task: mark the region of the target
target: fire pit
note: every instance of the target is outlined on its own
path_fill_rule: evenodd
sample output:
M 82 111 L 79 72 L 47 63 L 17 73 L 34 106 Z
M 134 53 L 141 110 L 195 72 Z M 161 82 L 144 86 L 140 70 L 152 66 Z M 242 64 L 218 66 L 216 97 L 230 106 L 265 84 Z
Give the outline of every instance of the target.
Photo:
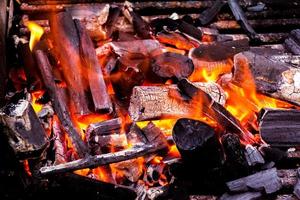
M 300 154 L 298 150 L 300 143 L 300 40 L 300 3 L 296 0 L 285 2 L 275 0 L 181 1 L 110 2 L 81 0 L 23 0 L 17 1 L 5 0 L 0 3 L 1 14 L 0 97 L 0 124 L 1 132 L 0 193 L 2 199 L 56 198 L 66 193 L 71 199 L 83 194 L 85 198 L 98 199 L 220 199 L 224 200 L 251 199 L 300 199 Z

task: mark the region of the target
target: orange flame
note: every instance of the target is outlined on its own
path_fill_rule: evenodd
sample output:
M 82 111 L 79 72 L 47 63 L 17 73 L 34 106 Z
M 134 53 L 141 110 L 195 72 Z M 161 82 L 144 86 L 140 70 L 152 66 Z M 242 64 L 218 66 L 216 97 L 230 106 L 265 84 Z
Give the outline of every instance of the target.
M 39 91 L 35 91 L 31 93 L 32 98 L 31 103 L 33 108 L 36 113 L 40 112 L 43 106 L 42 104 L 37 103 L 37 100 L 41 98 L 44 95 L 45 91 L 41 90 L 37 90 Z
M 35 45 L 40 39 L 44 32 L 44 29 L 42 27 L 35 23 L 31 21 L 26 22 L 25 24 L 28 28 L 29 29 L 31 34 L 30 33 L 30 38 L 29 45 L 31 52 L 33 49 L 33 48 Z

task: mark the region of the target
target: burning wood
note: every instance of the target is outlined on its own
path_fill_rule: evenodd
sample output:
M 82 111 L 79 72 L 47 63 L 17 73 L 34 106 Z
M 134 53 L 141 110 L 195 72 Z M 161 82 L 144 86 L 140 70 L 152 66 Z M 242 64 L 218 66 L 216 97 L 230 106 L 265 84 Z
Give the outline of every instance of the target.
M 168 44 L 176 47 L 176 48 L 185 50 L 189 50 L 194 47 L 195 47 L 196 43 L 195 45 L 192 41 L 190 41 L 183 35 L 179 33 L 175 32 L 160 32 L 156 34 L 156 39 L 160 42 L 164 44 Z
M 246 152 L 245 153 L 247 161 L 249 166 L 253 166 L 259 164 L 264 164 L 265 162 L 265 161 L 261 154 L 258 150 L 257 148 L 253 147 L 253 146 L 248 144 L 245 148 Z
M 216 16 L 222 8 L 226 3 L 220 0 L 217 0 L 211 7 L 207 9 L 203 12 L 202 11 L 200 19 L 201 25 L 206 25 L 212 21 Z
M 54 119 L 53 121 L 52 130 L 54 139 L 55 157 L 55 161 L 54 163 L 55 165 L 67 162 L 66 153 L 67 155 L 67 148 L 65 144 L 64 145 L 65 137 L 65 136 L 62 130 L 61 131 L 60 125 L 58 119 Z
M 116 119 L 107 120 L 102 122 L 90 124 L 87 129 L 86 131 L 86 135 L 87 139 L 96 135 L 107 135 L 111 134 L 120 130 L 121 128 L 122 123 L 121 118 L 114 118 Z
M 79 156 L 79 157 L 83 157 L 88 151 L 86 146 L 80 137 L 79 133 L 76 129 L 71 119 L 69 111 L 66 105 L 66 104 L 65 100 L 61 91 L 56 85 L 52 72 L 52 68 L 47 57 L 43 51 L 39 50 L 38 49 L 35 53 L 35 54 L 37 65 L 39 68 L 46 88 L 51 96 L 51 101 L 53 104 L 54 109 L 59 118 L 60 121 L 64 129 L 71 139 L 75 149 Z
M 189 116 L 194 114 L 194 106 L 189 103 L 184 101 L 184 100 L 175 84 L 170 86 L 142 86 L 134 87 L 131 97 L 129 109 L 128 110 L 131 117 L 134 121 L 140 121 L 144 120 L 157 118 L 165 116 Z M 218 85 L 210 83 L 196 83 L 194 87 L 200 88 L 208 93 L 217 102 L 221 104 L 225 104 L 225 97 L 222 89 Z
M 272 146 L 296 146 L 300 144 L 299 136 L 300 132 L 298 119 L 300 115 L 300 111 L 291 109 L 290 110 L 278 109 L 263 109 L 260 114 L 261 116 L 259 122 L 260 132 L 262 139 Z
M 55 44 L 55 49 L 56 53 L 59 57 L 66 82 L 67 82 L 68 88 L 75 111 L 76 114 L 84 115 L 90 113 L 85 93 L 87 87 L 84 81 L 87 78 L 82 76 L 84 75 L 83 71 L 79 49 L 80 40 L 79 40 L 77 31 L 74 22 L 70 13 L 66 12 L 60 12 L 62 13 L 53 14 L 50 20 L 50 24 Z
M 257 91 L 284 100 L 288 101 L 295 104 L 300 105 L 299 97 L 300 93 L 299 80 L 300 73 L 299 69 L 290 66 L 284 63 L 278 62 L 273 61 L 263 56 L 257 55 L 250 52 L 242 52 L 244 53 L 237 54 L 234 58 L 234 82 L 241 87 L 245 87 L 250 86 L 250 82 L 254 79 L 255 86 Z M 254 77 L 246 81 L 245 76 L 251 76 Z
M 81 57 L 88 75 L 87 76 L 94 104 L 95 111 L 98 112 L 112 112 L 112 104 L 109 96 L 107 92 L 107 87 L 106 87 L 100 65 L 94 48 L 93 43 L 90 37 L 87 33 L 85 29 L 80 23 L 80 21 L 76 20 L 75 19 L 75 24 L 78 32 L 79 38 L 79 42 Z
M 296 185 L 294 187 L 294 192 L 293 193 L 298 197 L 296 198 L 300 198 L 300 170 L 299 167 L 297 171 L 298 179 Z
M 0 113 L 0 117 L 1 123 L 3 127 L 3 134 L 6 134 L 10 145 L 19 159 L 24 159 L 38 157 L 42 155 L 44 151 L 48 144 L 48 137 L 30 103 L 27 100 L 21 99 L 14 103 L 12 102 L 1 109 Z
M 296 29 L 296 30 L 291 31 L 290 37 L 286 39 L 284 45 L 285 43 L 286 48 L 290 50 L 293 54 L 298 55 L 300 55 L 300 29 Z

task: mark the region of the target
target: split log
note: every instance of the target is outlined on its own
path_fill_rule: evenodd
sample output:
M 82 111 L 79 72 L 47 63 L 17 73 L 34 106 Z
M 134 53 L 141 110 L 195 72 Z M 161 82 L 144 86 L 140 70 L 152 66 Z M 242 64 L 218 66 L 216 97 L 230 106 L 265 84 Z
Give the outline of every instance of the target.
M 202 12 L 200 17 L 199 19 L 201 23 L 201 25 L 205 26 L 206 25 L 210 23 L 216 16 L 222 8 L 226 3 L 221 0 L 217 0 L 213 5 L 213 6 L 207 9 L 203 12 Z
M 131 96 L 129 108 L 129 112 L 131 119 L 135 121 L 139 121 L 153 119 L 162 117 L 167 116 L 171 117 L 186 116 L 194 116 L 195 112 L 195 109 L 193 105 L 189 103 L 184 101 L 184 100 L 175 84 L 168 86 L 138 86 L 133 88 L 133 91 Z M 225 96 L 223 90 L 217 85 L 213 83 L 195 83 L 196 87 L 200 88 L 207 92 L 217 102 L 221 104 L 225 104 Z
M 239 4 L 238 0 L 229 0 L 228 3 L 231 10 L 234 16 L 237 21 L 247 33 L 251 39 L 255 39 L 257 37 L 256 34 L 256 33 L 247 20 L 247 19 L 242 9 Z
M 190 59 L 186 56 L 179 54 L 168 52 L 161 54 L 152 58 L 151 63 L 151 68 L 153 73 L 159 77 L 165 79 L 172 78 L 176 78 L 179 80 L 183 78 L 187 78 L 192 74 L 194 70 L 194 66 L 192 60 Z
M 146 145 L 139 146 L 135 146 L 129 149 L 124 150 L 113 153 L 103 154 L 101 155 L 91 156 L 81 159 L 73 161 L 63 164 L 52 166 L 47 167 L 43 167 L 39 170 L 42 175 L 46 175 L 69 172 L 80 169 L 90 168 L 94 168 L 100 166 L 123 161 L 139 157 L 156 152 L 162 149 L 166 148 L 166 146 L 163 146 L 155 144 L 144 144 Z
M 230 191 L 235 192 L 242 192 L 249 191 L 249 189 L 251 189 L 255 191 L 263 191 L 267 193 L 268 194 L 276 192 L 281 189 L 282 186 L 281 181 L 277 173 L 276 167 L 271 169 L 266 170 L 259 172 L 258 172 L 249 176 L 245 177 L 232 181 L 226 183 L 226 184 Z
M 299 123 L 300 112 L 299 110 L 271 109 L 263 109 L 260 114 L 259 124 L 259 128 L 262 139 L 272 146 L 285 146 L 289 147 L 296 146 L 300 145 L 300 121 Z
M 186 163 L 194 165 L 199 162 L 199 167 L 203 169 L 211 169 L 215 167 L 219 167 L 223 161 L 223 154 L 221 149 L 221 145 L 217 138 L 217 136 L 213 128 L 207 124 L 201 121 L 184 118 L 180 118 L 174 125 L 172 135 L 177 148 L 180 153 L 182 158 Z
M 79 157 L 83 157 L 88 152 L 87 148 L 85 144 L 82 140 L 80 136 L 79 132 L 75 127 L 71 119 L 70 114 L 65 101 L 64 96 L 61 92 L 61 90 L 56 86 L 54 78 L 52 72 L 52 68 L 47 57 L 44 52 L 40 50 L 36 50 L 35 52 L 35 56 L 37 64 L 41 73 L 45 86 L 48 91 L 49 95 L 51 95 L 51 101 L 53 105 L 55 111 L 65 131 L 69 136 L 79 156 Z
M 234 194 L 230 194 L 226 193 L 222 195 L 219 199 L 220 200 L 242 200 L 240 199 L 247 200 L 254 200 L 259 199 L 262 195 L 262 193 L 260 192 L 246 192 L 244 193 Z
M 75 19 L 75 25 L 77 29 L 79 38 L 80 53 L 83 63 L 85 71 L 87 71 L 88 80 L 94 104 L 94 108 L 96 112 L 112 112 L 112 104 L 110 98 L 108 94 L 107 89 L 102 72 L 101 67 L 94 48 L 93 43 L 85 28 L 81 25 L 80 21 Z
M 251 146 L 253 145 L 247 144 L 245 148 L 245 153 L 246 159 L 248 163 L 249 166 L 255 166 L 255 165 L 259 164 L 261 165 L 265 163 L 265 161 L 261 154 L 256 147 Z
M 218 102 L 213 99 L 212 98 L 206 91 L 204 91 L 200 88 L 198 88 L 193 84 L 186 79 L 182 79 L 182 80 L 178 82 L 178 88 L 186 94 L 193 100 L 201 100 L 202 102 L 202 110 L 199 111 L 203 113 L 209 117 L 215 120 L 219 125 L 223 127 L 223 129 L 233 133 L 235 133 L 239 135 L 242 140 L 249 142 L 254 142 L 254 140 L 252 134 L 241 125 L 241 123 Z
M 7 21 L 7 4 L 8 4 L 7 0 L 4 0 L 0 2 L 0 85 L 1 83 L 0 92 L 0 106 L 1 106 L 5 105 L 5 101 L 6 89 L 7 89 L 6 84 L 8 76 L 7 77 L 6 60 L 6 41 Z
M 246 39 L 243 39 L 239 40 L 230 41 L 222 42 L 218 42 L 211 44 L 205 45 L 201 45 L 200 47 L 190 50 L 189 57 L 191 57 L 194 61 L 194 59 L 198 60 L 211 62 L 225 60 L 232 57 L 236 54 L 240 52 L 249 50 L 249 41 Z
M 271 96 L 283 100 L 290 102 L 297 105 L 300 105 L 300 85 L 299 83 L 300 69 L 296 69 L 285 63 L 272 61 L 266 57 L 254 54 L 250 52 L 242 52 L 244 53 L 237 54 L 234 58 L 234 75 L 233 79 L 234 83 L 238 85 L 245 84 L 249 84 L 252 80 L 245 80 L 245 76 L 249 77 L 249 73 L 253 77 L 257 91 Z
M 48 145 L 48 140 L 47 135 L 30 103 L 26 100 L 21 99 L 16 102 L 12 102 L 1 109 L 0 113 L 0 117 L 1 123 L 3 127 L 3 133 L 7 135 L 9 145 L 11 146 L 16 155 L 20 159 L 24 159 L 40 157 L 43 153 L 45 149 Z
M 80 43 L 75 25 L 71 15 L 67 12 L 60 12 L 62 13 L 53 14 L 50 19 L 50 26 L 52 31 L 53 37 L 55 44 L 54 48 L 61 62 L 62 69 L 68 88 L 71 97 L 70 98 L 74 106 L 75 114 L 82 115 L 90 113 L 85 93 L 87 87 L 84 82 L 84 78 L 83 68 L 81 63 L 81 59 L 79 51 L 79 45 Z

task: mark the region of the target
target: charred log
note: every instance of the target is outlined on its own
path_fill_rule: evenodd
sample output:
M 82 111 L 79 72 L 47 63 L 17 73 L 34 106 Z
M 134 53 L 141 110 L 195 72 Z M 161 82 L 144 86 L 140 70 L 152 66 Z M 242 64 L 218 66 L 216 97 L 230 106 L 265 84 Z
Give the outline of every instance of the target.
M 1 109 L 0 113 L 0 117 L 1 123 L 3 127 L 3 133 L 7 136 L 9 144 L 12 148 L 19 159 L 24 159 L 40 157 L 43 153 L 48 144 L 48 139 L 46 133 L 30 103 L 26 100 L 21 99 L 16 102 L 12 102 Z
M 62 93 L 60 89 L 56 86 L 54 78 L 52 72 L 52 68 L 47 57 L 43 51 L 39 50 L 38 49 L 35 53 L 35 55 L 36 61 L 40 71 L 46 88 L 51 96 L 51 101 L 53 105 L 55 111 L 58 116 L 59 119 L 63 128 L 70 137 L 75 148 L 77 153 L 78 153 L 79 157 L 83 157 L 88 151 L 86 146 L 82 140 L 72 121 L 70 116 L 69 111 L 65 103 L 64 95 Z
M 184 161 L 187 163 L 195 165 L 196 163 L 200 163 L 199 167 L 205 169 L 209 169 L 220 166 L 223 160 L 223 156 L 220 144 L 215 133 L 214 129 L 207 124 L 203 122 L 186 118 L 182 118 L 178 120 L 174 126 L 172 135 L 176 145 Z
M 112 104 L 110 98 L 108 94 L 107 89 L 101 69 L 92 40 L 85 29 L 81 24 L 79 20 L 75 20 L 75 24 L 77 29 L 79 38 L 80 54 L 83 62 L 85 66 L 84 71 L 87 71 L 88 80 L 94 104 L 95 112 L 112 112 Z
M 143 133 L 145 136 L 149 144 L 154 143 L 155 143 L 159 144 L 163 146 L 167 146 L 167 141 L 165 137 L 163 132 L 151 122 L 149 122 L 146 127 L 145 127 L 142 129 Z
M 196 46 L 195 44 L 190 41 L 185 37 L 179 33 L 175 32 L 159 32 L 158 34 L 157 32 L 156 38 L 158 41 L 164 44 L 166 44 L 174 46 L 179 49 L 188 50 Z
M 272 109 L 263 109 L 260 114 L 261 116 L 259 122 L 260 132 L 262 139 L 266 141 L 269 144 L 273 146 L 298 146 L 300 143 L 299 136 L 300 138 L 300 125 L 299 120 L 297 120 L 300 116 L 300 111 L 291 109 L 292 110 Z
M 292 67 L 286 63 L 278 62 L 273 61 L 263 56 L 257 55 L 250 52 L 242 52 L 244 53 L 237 54 L 234 58 L 234 83 L 238 85 L 245 84 L 241 87 L 248 85 L 252 80 L 251 79 L 245 80 L 245 76 L 249 76 L 249 74 L 253 77 L 256 87 L 257 91 L 295 104 L 300 106 L 299 96 L 300 98 L 300 88 L 298 83 L 300 72 L 300 70 Z
M 129 109 L 129 113 L 131 117 L 134 121 L 139 121 L 158 118 L 165 116 L 173 117 L 195 115 L 194 109 L 195 109 L 193 104 L 186 102 L 184 97 L 180 93 L 175 84 L 170 86 L 144 86 L 134 87 L 130 101 Z M 225 97 L 222 89 L 218 85 L 211 83 L 195 83 L 196 87 L 200 88 L 208 93 L 217 102 L 221 104 L 225 104 Z
M 55 50 L 60 60 L 65 79 L 67 83 L 69 92 L 75 109 L 75 113 L 81 115 L 90 113 L 87 102 L 85 92 L 87 88 L 84 82 L 83 71 L 79 49 L 79 45 L 80 43 L 75 25 L 71 15 L 67 12 L 60 12 L 62 13 L 52 14 L 50 21 L 50 25 L 52 32 L 55 44 Z
M 204 26 L 210 23 L 216 16 L 222 8 L 226 3 L 221 0 L 217 0 L 213 5 L 213 6 L 207 9 L 203 12 L 201 14 L 199 19 L 201 23 L 201 25 L 205 25 Z
M 249 43 L 247 39 L 243 39 L 239 40 L 221 42 L 217 42 L 212 44 L 205 45 L 201 45 L 200 47 L 190 50 L 190 57 L 193 59 L 206 61 L 210 61 L 211 62 L 225 60 L 232 57 L 236 54 L 240 52 L 249 50 Z
M 192 60 L 187 57 L 186 56 L 174 53 L 166 52 L 168 53 L 161 54 L 152 58 L 151 66 L 153 73 L 157 75 L 158 77 L 166 79 L 175 77 L 179 80 L 183 78 L 187 78 L 192 74 L 194 70 L 194 66 Z

